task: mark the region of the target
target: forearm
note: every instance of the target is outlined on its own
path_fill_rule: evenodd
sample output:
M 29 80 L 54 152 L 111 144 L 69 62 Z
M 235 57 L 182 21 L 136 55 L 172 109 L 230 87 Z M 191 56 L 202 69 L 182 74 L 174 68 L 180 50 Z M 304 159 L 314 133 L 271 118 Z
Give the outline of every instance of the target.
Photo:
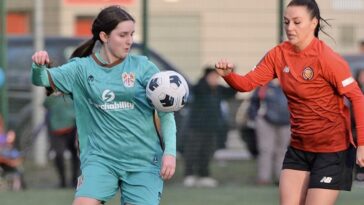
M 364 146 L 364 97 L 359 87 L 356 88 L 348 93 L 345 94 L 346 98 L 347 96 L 351 102 L 353 109 L 354 118 L 356 123 L 357 138 L 357 142 L 358 146 Z
M 50 83 L 47 70 L 45 66 L 43 65 L 39 66 L 34 63 L 32 64 L 31 75 L 31 79 L 33 84 L 37 86 L 39 86 L 50 87 Z
M 246 76 L 242 76 L 232 72 L 233 73 L 231 73 L 224 77 L 224 80 L 233 88 L 238 91 L 242 92 L 246 92 L 250 91 L 254 89 L 254 85 L 250 83 Z
M 160 119 L 161 125 L 161 130 L 164 141 L 165 147 L 164 154 L 173 155 L 171 156 L 176 156 L 176 125 L 175 121 L 174 114 L 173 112 L 168 113 L 158 112 L 158 115 Z

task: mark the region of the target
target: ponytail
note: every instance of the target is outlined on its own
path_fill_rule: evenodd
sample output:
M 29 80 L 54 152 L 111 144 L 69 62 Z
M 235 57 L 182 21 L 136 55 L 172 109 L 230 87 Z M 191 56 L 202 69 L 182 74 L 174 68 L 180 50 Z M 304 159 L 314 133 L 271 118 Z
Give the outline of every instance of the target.
M 91 55 L 93 51 L 93 49 L 96 43 L 96 39 L 94 38 L 92 38 L 88 40 L 75 49 L 75 50 L 72 54 L 70 58 L 79 57 L 85 57 Z

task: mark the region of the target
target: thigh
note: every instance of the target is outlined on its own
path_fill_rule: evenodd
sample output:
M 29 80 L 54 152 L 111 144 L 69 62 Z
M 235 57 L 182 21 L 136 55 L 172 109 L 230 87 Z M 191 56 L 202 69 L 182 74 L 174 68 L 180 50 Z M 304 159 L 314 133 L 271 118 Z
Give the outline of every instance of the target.
M 305 201 L 309 181 L 309 177 L 310 173 L 307 171 L 296 170 L 290 169 L 284 169 L 281 173 L 279 185 L 280 195 L 280 205 L 303 205 Z
M 322 189 L 312 188 L 313 189 L 309 189 L 307 194 L 306 201 L 305 205 L 334 205 L 339 195 L 339 191 L 337 190 Z
M 150 172 L 128 172 L 123 175 L 121 181 L 122 181 L 121 186 L 121 205 L 127 204 L 136 205 L 144 204 L 142 205 L 158 205 L 161 199 L 163 188 L 163 181 L 158 171 L 152 171 Z
M 117 176 L 113 172 L 113 171 L 106 167 L 102 165 L 97 165 L 93 164 L 91 165 L 86 165 L 82 170 L 82 174 L 79 178 L 79 180 L 76 191 L 76 198 L 84 197 L 87 198 L 95 199 L 102 202 L 110 200 L 115 194 L 119 188 L 118 184 L 119 180 Z
M 100 201 L 92 198 L 84 197 L 76 197 L 73 202 L 72 205 L 100 205 L 101 203 Z

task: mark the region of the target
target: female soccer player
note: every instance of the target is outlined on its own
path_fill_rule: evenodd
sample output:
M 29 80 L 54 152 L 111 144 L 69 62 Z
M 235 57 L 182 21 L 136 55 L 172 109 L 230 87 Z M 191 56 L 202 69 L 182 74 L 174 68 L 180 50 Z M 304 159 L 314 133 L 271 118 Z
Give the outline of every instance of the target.
M 352 171 L 355 159 L 352 146 L 353 142 L 350 130 L 349 111 L 344 102 L 344 97 L 348 98 L 352 103 L 357 124 L 356 128 L 358 134 L 356 163 L 364 167 L 364 98 L 356 82 L 351 75 L 348 64 L 336 53 L 322 41 L 318 39 L 318 35 L 321 30 L 321 23 L 327 23 L 321 18 L 319 8 L 315 0 L 292 0 L 287 6 L 284 17 L 285 29 L 288 40 L 270 50 L 256 67 L 244 76 L 239 75 L 232 72 L 234 65 L 226 60 L 221 60 L 215 65 L 219 74 L 223 76 L 227 83 L 235 89 L 243 92 L 250 91 L 258 86 L 263 86 L 273 79 L 278 78 L 287 97 L 291 119 L 291 143 L 286 153 L 280 179 L 280 205 L 318 205 L 334 205 L 340 190 L 350 190 L 352 182 Z
M 159 71 L 157 67 L 146 58 L 129 54 L 132 45 L 135 26 L 135 21 L 131 15 L 118 6 L 109 6 L 101 11 L 93 22 L 92 29 L 92 38 L 76 49 L 71 57 L 71 61 L 59 67 L 46 70 L 45 64 L 49 63 L 49 57 L 46 51 L 38 51 L 32 57 L 32 81 L 34 85 L 49 87 L 73 96 L 80 146 L 81 174 L 73 205 L 98 205 L 111 199 L 120 188 L 121 192 L 121 204 L 136 205 L 155 205 L 159 204 L 163 186 L 163 179 L 170 179 L 175 172 L 176 160 L 176 127 L 173 113 L 158 113 L 161 123 L 165 147 L 165 151 L 162 150 L 153 121 L 153 109 L 146 99 L 145 89 L 148 81 L 153 74 Z M 93 53 L 94 46 L 97 40 L 101 43 L 101 48 Z

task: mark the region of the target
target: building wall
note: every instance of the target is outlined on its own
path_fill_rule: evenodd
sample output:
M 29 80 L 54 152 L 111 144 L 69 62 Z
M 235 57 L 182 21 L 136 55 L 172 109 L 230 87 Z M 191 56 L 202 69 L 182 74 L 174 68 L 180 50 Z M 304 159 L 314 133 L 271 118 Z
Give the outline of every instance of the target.
M 278 16 L 278 0 L 247 1 L 237 0 L 182 0 L 172 3 L 168 3 L 164 0 L 149 0 L 149 42 L 151 47 L 163 55 L 174 64 L 191 79 L 195 80 L 200 76 L 202 67 L 206 65 L 213 65 L 219 58 L 226 58 L 237 65 L 237 71 L 244 73 L 251 69 L 269 49 L 276 45 L 278 40 L 278 25 L 281 20 Z M 321 38 L 340 53 L 354 53 L 358 51 L 357 41 L 364 38 L 364 0 L 317 0 L 323 17 L 330 20 L 332 27 L 325 29 L 331 37 L 321 34 Z M 64 5 L 61 0 L 44 0 L 46 9 L 45 29 L 46 35 L 58 35 L 73 36 L 75 32 L 74 26 L 77 16 L 95 16 L 103 6 L 95 4 L 89 5 Z M 136 31 L 136 40 L 140 42 L 142 30 L 141 0 L 136 0 L 125 8 L 135 17 L 137 22 Z M 26 0 L 10 0 L 8 4 L 9 10 L 32 10 L 32 1 Z M 290 1 L 286 0 L 286 4 Z

